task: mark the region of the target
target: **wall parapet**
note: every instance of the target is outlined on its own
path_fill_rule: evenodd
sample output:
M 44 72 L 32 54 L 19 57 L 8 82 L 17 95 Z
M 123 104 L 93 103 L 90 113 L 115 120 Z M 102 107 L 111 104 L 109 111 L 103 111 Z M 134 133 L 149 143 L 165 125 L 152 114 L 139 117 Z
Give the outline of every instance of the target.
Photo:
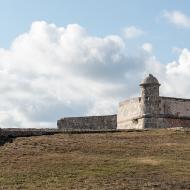
M 160 98 L 166 100 L 166 99 L 176 101 L 180 101 L 187 102 L 185 101 L 190 102 L 190 99 L 185 98 L 171 97 L 160 96 Z

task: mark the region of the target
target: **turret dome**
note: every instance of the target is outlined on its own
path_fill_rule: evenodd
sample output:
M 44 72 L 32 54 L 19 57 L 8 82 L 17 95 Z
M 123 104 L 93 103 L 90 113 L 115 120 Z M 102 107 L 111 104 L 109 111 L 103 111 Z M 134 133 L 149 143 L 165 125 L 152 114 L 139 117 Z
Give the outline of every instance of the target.
M 156 77 L 155 77 L 151 74 L 150 74 L 141 82 L 140 86 L 153 84 L 160 85 Z

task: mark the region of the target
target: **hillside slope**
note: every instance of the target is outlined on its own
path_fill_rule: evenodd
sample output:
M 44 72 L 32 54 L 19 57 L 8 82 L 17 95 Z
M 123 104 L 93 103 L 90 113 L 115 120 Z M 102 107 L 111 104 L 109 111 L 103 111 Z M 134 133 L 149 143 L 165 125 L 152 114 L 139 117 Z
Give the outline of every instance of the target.
M 169 189 L 176 190 L 184 189 L 185 190 L 190 189 L 190 131 L 160 130 L 151 130 L 153 131 L 133 132 L 125 132 L 94 134 L 59 134 L 51 136 L 47 136 L 18 138 L 12 142 L 0 147 L 0 189 L 4 190 L 27 189 L 36 190 L 47 189 L 45 190 L 62 189 L 98 189 L 102 190 L 107 189 L 125 189 L 136 190 L 140 189 L 147 190 Z

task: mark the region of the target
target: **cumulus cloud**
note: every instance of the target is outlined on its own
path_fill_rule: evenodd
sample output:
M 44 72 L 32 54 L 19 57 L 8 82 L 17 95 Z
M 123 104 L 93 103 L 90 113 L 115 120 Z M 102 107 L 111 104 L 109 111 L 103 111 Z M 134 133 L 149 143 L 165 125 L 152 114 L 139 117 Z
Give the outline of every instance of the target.
M 172 11 L 164 11 L 163 16 L 171 23 L 177 26 L 186 28 L 190 28 L 190 17 L 189 17 L 181 12 L 176 10 Z
M 189 64 L 190 60 L 190 53 L 188 49 L 184 49 L 180 55 L 179 60 L 165 65 L 160 63 L 154 56 L 143 51 L 137 53 L 136 57 L 129 56 L 127 50 L 127 46 L 120 36 L 116 35 L 111 35 L 103 37 L 92 36 L 82 27 L 76 24 L 69 25 L 65 27 L 61 27 L 41 21 L 32 23 L 30 30 L 16 38 L 9 49 L 0 48 L 0 97 L 1 101 L 0 112 L 0 127 L 56 127 L 56 120 L 64 116 L 71 116 L 109 114 L 116 113 L 118 102 L 126 98 L 139 95 L 139 83 L 147 72 L 155 74 L 163 85 L 162 89 L 165 94 L 170 94 L 189 95 L 189 83 L 188 85 L 189 77 L 188 72 L 190 68 Z M 180 82 L 183 90 L 179 90 L 174 82 L 176 77 L 180 78 Z M 149 50 L 152 48 L 144 48 Z
M 123 35 L 125 39 L 129 39 L 136 38 L 144 34 L 144 31 L 134 26 L 131 26 L 127 27 L 123 29 Z
M 135 73 L 139 79 L 142 74 L 140 71 L 144 66 L 141 59 L 128 58 L 126 55 L 126 49 L 125 44 L 119 36 L 115 35 L 106 36 L 103 38 L 89 35 L 84 28 L 76 24 L 69 25 L 65 27 L 59 27 L 42 21 L 40 22 L 34 22 L 28 32 L 21 35 L 16 38 L 9 49 L 0 48 L 0 77 L 1 81 L 0 86 L 1 92 L 0 123 L 2 127 L 40 127 L 55 126 L 56 120 L 62 116 L 66 116 L 115 113 L 118 101 L 128 95 L 133 95 L 136 91 L 127 81 L 127 77 L 128 73 Z

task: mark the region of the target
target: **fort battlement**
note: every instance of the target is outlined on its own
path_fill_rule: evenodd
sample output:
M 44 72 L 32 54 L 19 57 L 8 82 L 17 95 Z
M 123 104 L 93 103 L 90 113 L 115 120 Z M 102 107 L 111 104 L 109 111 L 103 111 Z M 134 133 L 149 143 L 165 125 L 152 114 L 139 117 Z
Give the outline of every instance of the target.
M 160 85 L 157 79 L 153 75 L 149 74 L 149 76 L 142 81 L 140 85 L 141 89 L 141 97 L 136 98 L 123 101 L 119 105 L 117 119 L 117 129 L 131 129 L 158 128 L 184 127 L 190 127 L 190 99 L 186 99 L 170 97 L 165 97 L 159 96 L 159 89 Z
M 7 136 L 15 138 L 18 137 L 36 136 L 46 135 L 50 135 L 55 134 L 60 132 L 59 130 L 55 128 L 56 129 L 51 128 L 53 129 L 44 128 L 42 129 L 28 128 L 3 128 L 5 129 L 1 129 L 0 134 L 2 136 Z
M 75 117 L 65 118 L 58 120 L 57 124 L 59 129 L 64 131 L 71 130 L 106 130 L 115 129 L 119 130 L 136 129 L 159 128 L 185 127 L 190 127 L 190 99 L 177 98 L 171 97 L 163 97 L 159 95 L 159 88 L 161 84 L 158 81 L 153 75 L 149 74 L 140 84 L 141 92 L 141 96 L 139 97 L 126 100 L 119 103 L 118 111 L 117 115 L 98 116 L 84 117 Z
M 64 131 L 99 131 L 112 130 L 116 130 L 117 128 L 117 115 L 106 115 L 102 116 L 95 116 L 77 117 L 69 117 L 63 118 L 57 121 L 57 125 L 59 130 Z
M 11 129 L 0 129 L 0 136 L 9 137 L 23 137 L 30 136 L 49 135 L 64 132 L 93 132 L 114 131 L 119 130 L 138 129 L 163 128 L 190 127 L 190 99 L 177 98 L 173 97 L 164 97 L 159 95 L 159 89 L 160 85 L 157 79 L 153 75 L 149 74 L 140 84 L 141 90 L 141 96 L 139 97 L 126 100 L 119 103 L 118 113 L 114 115 L 95 116 L 77 117 L 68 117 L 62 118 L 57 121 L 57 128 L 53 129 Z
M 49 135 L 53 135 L 61 132 L 59 130 L 55 128 L 56 129 L 51 128 L 53 129 L 42 128 L 44 129 L 27 128 L 5 128 L 1 129 L 0 127 L 0 145 L 2 145 L 6 143 L 7 142 L 12 142 L 13 139 L 19 137 L 25 137 L 36 136 Z

